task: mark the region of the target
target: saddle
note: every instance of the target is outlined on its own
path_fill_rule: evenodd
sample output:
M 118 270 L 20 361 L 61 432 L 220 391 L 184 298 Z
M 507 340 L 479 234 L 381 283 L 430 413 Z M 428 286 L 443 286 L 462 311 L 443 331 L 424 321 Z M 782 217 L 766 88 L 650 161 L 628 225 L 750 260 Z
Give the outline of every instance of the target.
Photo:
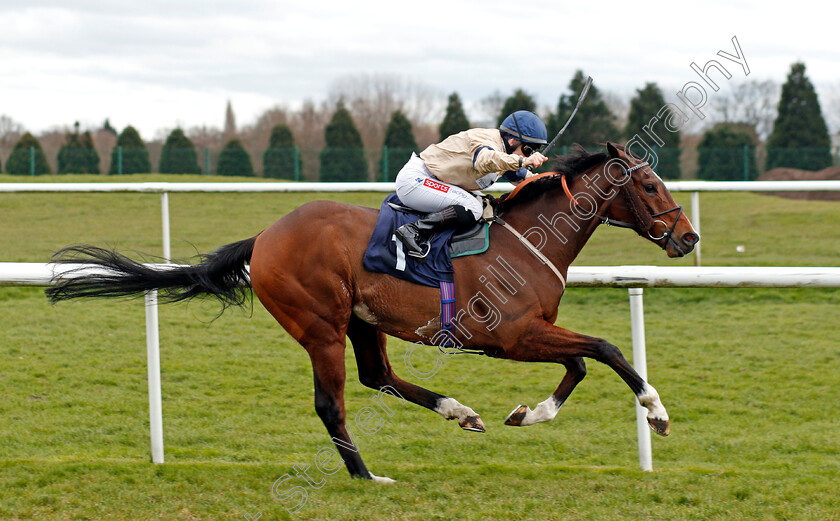
M 484 253 L 489 247 L 489 221 L 483 218 L 471 228 L 456 232 L 451 229 L 441 231 L 432 236 L 429 241 L 429 251 L 424 259 L 419 260 L 405 254 L 402 244 L 393 232 L 400 226 L 426 215 L 403 205 L 395 194 L 390 194 L 381 205 L 379 216 L 363 258 L 363 267 L 369 271 L 387 274 L 414 283 L 439 288 L 441 304 L 440 322 L 442 331 L 447 332 L 437 345 L 452 348 L 454 335 L 453 322 L 456 311 L 454 279 L 453 258 Z M 489 207 L 489 216 L 493 214 L 492 204 L 485 204 L 485 216 Z
M 449 242 L 449 252 L 450 258 L 454 258 L 483 253 L 489 248 L 489 223 L 490 219 L 485 220 L 489 209 L 491 217 L 493 209 L 489 202 L 485 202 L 485 216 L 470 228 L 454 232 Z M 426 214 L 406 206 L 392 202 L 386 202 L 394 211 L 412 215 L 416 215 L 420 218 L 424 217 Z

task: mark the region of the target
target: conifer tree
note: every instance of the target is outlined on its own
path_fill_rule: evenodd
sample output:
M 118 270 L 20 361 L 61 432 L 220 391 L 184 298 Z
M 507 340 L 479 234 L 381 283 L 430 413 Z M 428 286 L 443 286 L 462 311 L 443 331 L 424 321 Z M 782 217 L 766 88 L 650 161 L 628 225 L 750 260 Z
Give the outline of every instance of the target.
M 470 128 L 470 124 L 464 111 L 462 103 L 457 93 L 453 93 L 449 96 L 445 116 L 438 129 L 441 141 L 452 135 L 459 133 Z
M 176 128 L 169 135 L 162 149 L 159 167 L 159 172 L 169 174 L 200 174 L 201 172 L 195 147 L 191 140 L 186 136 L 182 129 Z
M 109 118 L 106 118 L 103 124 L 102 130 L 104 130 L 110 133 L 114 136 L 117 136 L 118 134 L 117 130 L 110 124 Z
M 592 84 L 586 98 L 579 109 L 573 121 L 556 143 L 557 147 L 567 146 L 577 142 L 586 148 L 594 149 L 601 143 L 611 140 L 616 141 L 619 136 L 619 131 L 616 125 L 616 118 L 602 98 L 599 90 Z M 577 103 L 581 91 L 586 81 L 586 77 L 582 70 L 577 70 L 568 87 L 569 92 L 560 96 L 556 113 L 550 115 L 547 123 L 549 139 L 553 138 L 567 121 Z M 555 149 L 555 153 L 560 153 L 561 149 Z
M 247 176 L 252 177 L 255 175 L 250 156 L 243 146 L 240 139 L 234 138 L 227 142 L 223 148 L 220 154 L 217 167 L 217 174 L 223 176 Z
M 99 157 L 94 147 L 92 137 L 88 131 L 79 136 L 78 128 L 76 132 L 66 134 L 64 143 L 59 150 L 57 160 L 58 165 L 57 173 L 60 174 L 99 174 Z
M 81 143 L 83 151 L 83 162 L 86 173 L 96 174 L 100 174 L 100 158 L 94 144 L 92 136 L 89 131 L 85 131 L 81 137 Z
M 320 181 L 367 181 L 367 166 L 361 136 L 353 121 L 351 114 L 340 100 L 334 114 L 325 130 L 325 138 L 326 144 L 320 154 Z
M 661 90 L 656 83 L 647 83 L 645 87 L 636 91 L 636 95 L 631 101 L 627 124 L 624 133 L 627 138 L 637 135 L 649 145 L 654 148 L 657 158 L 656 172 L 662 177 L 670 179 L 677 179 L 681 178 L 680 159 L 680 132 L 670 132 L 661 121 L 657 122 L 651 128 L 650 123 L 651 119 L 656 117 L 661 109 L 667 105 Z M 645 126 L 657 139 L 655 139 L 643 130 Z M 617 135 L 609 138 L 616 139 Z
M 533 112 L 536 112 L 536 103 L 533 97 L 522 89 L 516 89 L 513 95 L 507 98 L 505 101 L 498 117 L 497 126 L 501 124 L 506 117 L 512 113 L 519 110 L 525 110 Z
M 805 63 L 797 62 L 792 65 L 786 81 L 782 88 L 781 96 L 778 106 L 778 115 L 774 122 L 773 130 L 767 141 L 767 155 L 766 168 L 786 167 L 810 170 L 819 170 L 832 164 L 830 149 L 831 141 L 815 90 L 805 73 Z
M 68 132 L 65 137 L 65 142 L 60 148 L 57 157 L 57 174 L 79 173 L 83 173 L 82 160 L 81 155 L 82 147 L 80 137 L 77 133 L 70 133 Z
M 719 181 L 755 180 L 758 176 L 755 154 L 756 149 L 754 139 L 749 133 L 735 128 L 730 124 L 720 124 L 710 130 L 705 132 L 701 141 L 698 146 L 699 168 L 697 175 L 699 179 Z M 744 147 L 746 147 L 747 175 L 744 175 Z
M 152 171 L 148 151 L 145 144 L 136 129 L 128 125 L 118 137 L 116 145 L 112 150 L 111 163 L 109 174 L 114 175 L 120 173 L 124 174 L 149 173 Z M 120 172 L 120 163 L 123 169 Z
M 14 175 L 47 175 L 51 173 L 51 170 L 39 141 L 31 133 L 27 132 L 17 141 L 6 163 L 6 173 Z M 32 167 L 32 160 L 34 151 L 34 171 Z
M 410 121 L 401 111 L 394 111 L 386 130 L 384 144 L 385 150 L 380 166 L 380 174 L 384 174 L 383 178 L 391 181 L 395 180 L 396 176 L 414 152 L 419 152 Z
M 281 124 L 273 126 L 269 141 L 269 148 L 265 151 L 263 159 L 264 169 L 264 176 L 272 178 L 295 179 L 295 175 L 296 167 L 295 162 L 296 152 L 293 134 L 290 128 L 287 125 Z M 301 166 L 299 156 L 297 162 L 298 172 Z

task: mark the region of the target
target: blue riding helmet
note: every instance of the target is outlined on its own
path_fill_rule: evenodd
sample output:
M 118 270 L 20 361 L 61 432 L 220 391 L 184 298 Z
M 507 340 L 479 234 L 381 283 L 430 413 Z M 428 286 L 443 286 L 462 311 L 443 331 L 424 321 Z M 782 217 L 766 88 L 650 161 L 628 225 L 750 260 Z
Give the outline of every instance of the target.
M 500 131 L 519 141 L 540 145 L 547 145 L 547 131 L 545 125 L 538 115 L 529 111 L 521 110 L 513 113 L 507 116 L 499 127 Z

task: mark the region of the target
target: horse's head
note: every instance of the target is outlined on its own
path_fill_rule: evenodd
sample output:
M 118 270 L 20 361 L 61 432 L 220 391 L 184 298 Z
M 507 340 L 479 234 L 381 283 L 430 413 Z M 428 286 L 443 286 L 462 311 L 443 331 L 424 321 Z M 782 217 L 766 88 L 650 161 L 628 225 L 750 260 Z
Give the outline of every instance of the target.
M 691 252 L 700 238 L 679 205 L 675 201 L 662 180 L 647 163 L 627 153 L 623 148 L 607 143 L 607 149 L 610 159 L 605 168 L 605 172 L 619 191 L 618 195 L 614 198 L 603 216 L 607 223 L 633 229 L 640 235 L 650 240 L 664 249 L 670 257 L 681 257 Z

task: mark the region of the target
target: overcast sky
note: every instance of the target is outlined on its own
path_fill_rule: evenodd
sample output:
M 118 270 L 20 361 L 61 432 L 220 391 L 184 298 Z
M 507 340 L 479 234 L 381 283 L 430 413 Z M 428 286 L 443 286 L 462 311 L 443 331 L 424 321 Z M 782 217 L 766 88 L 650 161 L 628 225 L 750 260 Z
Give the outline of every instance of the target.
M 648 81 L 655 81 L 670 95 L 698 78 L 689 65 L 717 58 L 733 76 L 728 80 L 718 77 L 724 90 L 747 79 L 740 65 L 717 56 L 719 50 L 735 54 L 731 38 L 736 35 L 750 70 L 749 79 L 784 79 L 792 62 L 802 59 L 821 96 L 840 91 L 840 7 L 832 2 L 725 0 L 686 2 L 557 1 L 552 2 L 427 0 L 420 2 L 251 0 L 244 2 L 201 0 L 94 1 L 0 0 L 0 111 L 35 132 L 80 121 L 85 125 L 100 125 L 107 117 L 118 130 L 131 123 L 149 140 L 160 129 L 206 125 L 222 127 L 226 102 L 231 100 L 239 125 L 252 123 L 261 112 L 275 105 L 298 106 L 303 99 L 324 100 L 332 82 L 345 75 L 390 74 L 424 84 L 442 96 L 455 91 L 469 104 L 500 90 L 506 96 L 519 86 L 535 96 L 541 106 L 555 106 L 576 68 L 593 76 L 598 88 L 628 96 Z

